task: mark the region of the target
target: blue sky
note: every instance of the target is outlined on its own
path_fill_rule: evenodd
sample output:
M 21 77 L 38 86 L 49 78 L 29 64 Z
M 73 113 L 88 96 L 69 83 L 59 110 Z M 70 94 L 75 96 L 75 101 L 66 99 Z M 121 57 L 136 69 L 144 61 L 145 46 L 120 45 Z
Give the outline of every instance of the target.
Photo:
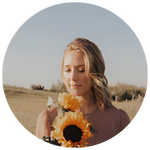
M 69 43 L 73 41 L 75 38 L 80 37 L 87 38 L 97 44 L 101 51 L 105 60 L 106 66 L 106 70 L 105 74 L 108 79 L 109 84 L 113 85 L 119 82 L 139 86 L 147 86 L 147 67 L 145 55 L 141 45 L 135 34 L 129 26 L 125 22 L 115 15 L 109 11 L 98 6 L 82 3 L 67 3 L 50 7 L 39 12 L 27 20 L 18 30 L 12 39 L 8 47 L 5 57 L 3 67 L 3 83 L 12 85 L 21 86 L 29 88 L 33 84 L 40 84 L 45 85 L 46 88 L 50 88 L 52 83 L 56 83 L 58 79 L 61 80 L 61 64 L 63 56 L 63 53 Z

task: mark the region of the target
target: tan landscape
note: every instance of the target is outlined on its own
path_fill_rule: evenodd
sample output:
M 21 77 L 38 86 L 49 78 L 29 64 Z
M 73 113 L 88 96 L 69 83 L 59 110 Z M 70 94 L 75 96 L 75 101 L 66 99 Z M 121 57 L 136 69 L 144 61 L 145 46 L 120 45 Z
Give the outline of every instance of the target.
M 35 90 L 18 87 L 13 87 L 8 85 L 4 85 L 4 90 L 7 101 L 12 111 L 20 123 L 30 132 L 35 135 L 36 124 L 37 118 L 40 113 L 43 109 L 47 107 L 47 105 L 48 97 L 55 98 L 59 97 L 58 96 L 58 93 L 51 92 L 47 91 L 39 90 Z M 112 101 L 113 105 L 119 109 L 122 109 L 126 111 L 126 112 L 129 116 L 130 120 L 131 120 L 134 118 L 138 111 L 143 101 L 143 97 L 139 95 L 138 98 L 128 101 L 128 100 L 121 102 L 116 101 Z

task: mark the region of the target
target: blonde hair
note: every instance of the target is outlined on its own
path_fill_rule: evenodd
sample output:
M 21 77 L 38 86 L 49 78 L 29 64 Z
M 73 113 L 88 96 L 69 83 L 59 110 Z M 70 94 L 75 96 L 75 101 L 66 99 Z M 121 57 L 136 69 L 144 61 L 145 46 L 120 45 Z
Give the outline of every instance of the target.
M 101 52 L 99 48 L 92 42 L 87 39 L 81 38 L 76 38 L 73 42 L 68 45 L 66 50 L 64 52 L 64 57 L 62 63 L 62 79 L 63 77 L 63 73 L 64 59 L 66 54 L 70 51 L 75 50 L 79 51 L 83 54 L 85 65 L 85 73 L 87 76 L 89 80 L 89 82 L 91 86 L 91 90 L 92 100 L 96 103 L 99 108 L 103 110 L 105 106 L 108 107 L 113 107 L 113 106 L 110 100 L 110 92 L 107 85 L 108 85 L 108 83 L 107 79 L 104 74 L 105 70 L 105 63 Z

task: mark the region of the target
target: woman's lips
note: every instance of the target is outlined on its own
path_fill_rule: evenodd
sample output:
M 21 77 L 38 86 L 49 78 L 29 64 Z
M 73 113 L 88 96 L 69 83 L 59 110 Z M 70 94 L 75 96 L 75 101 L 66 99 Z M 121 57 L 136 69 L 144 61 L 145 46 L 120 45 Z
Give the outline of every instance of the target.
M 73 88 L 77 88 L 81 86 L 82 85 L 69 85 Z

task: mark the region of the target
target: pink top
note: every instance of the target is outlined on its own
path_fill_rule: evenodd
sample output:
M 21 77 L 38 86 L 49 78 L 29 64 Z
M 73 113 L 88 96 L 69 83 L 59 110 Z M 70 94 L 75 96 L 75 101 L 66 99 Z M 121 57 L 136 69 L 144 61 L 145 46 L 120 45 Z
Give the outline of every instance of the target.
M 90 144 L 87 146 L 90 146 L 101 143 L 111 138 L 117 134 L 125 128 L 130 122 L 129 118 L 125 111 L 121 110 L 122 109 L 110 108 L 105 108 L 104 112 L 100 112 L 102 111 L 98 109 L 92 113 L 88 114 L 85 114 L 84 116 L 91 124 L 92 129 L 91 132 L 94 136 L 86 140 Z M 50 109 L 48 108 L 44 110 L 40 113 L 40 114 L 37 121 L 36 134 L 36 136 L 40 138 L 43 136 L 50 136 L 50 132 L 51 130 L 50 126 L 57 115 L 58 114 L 57 109 L 58 108 L 54 108 Z

